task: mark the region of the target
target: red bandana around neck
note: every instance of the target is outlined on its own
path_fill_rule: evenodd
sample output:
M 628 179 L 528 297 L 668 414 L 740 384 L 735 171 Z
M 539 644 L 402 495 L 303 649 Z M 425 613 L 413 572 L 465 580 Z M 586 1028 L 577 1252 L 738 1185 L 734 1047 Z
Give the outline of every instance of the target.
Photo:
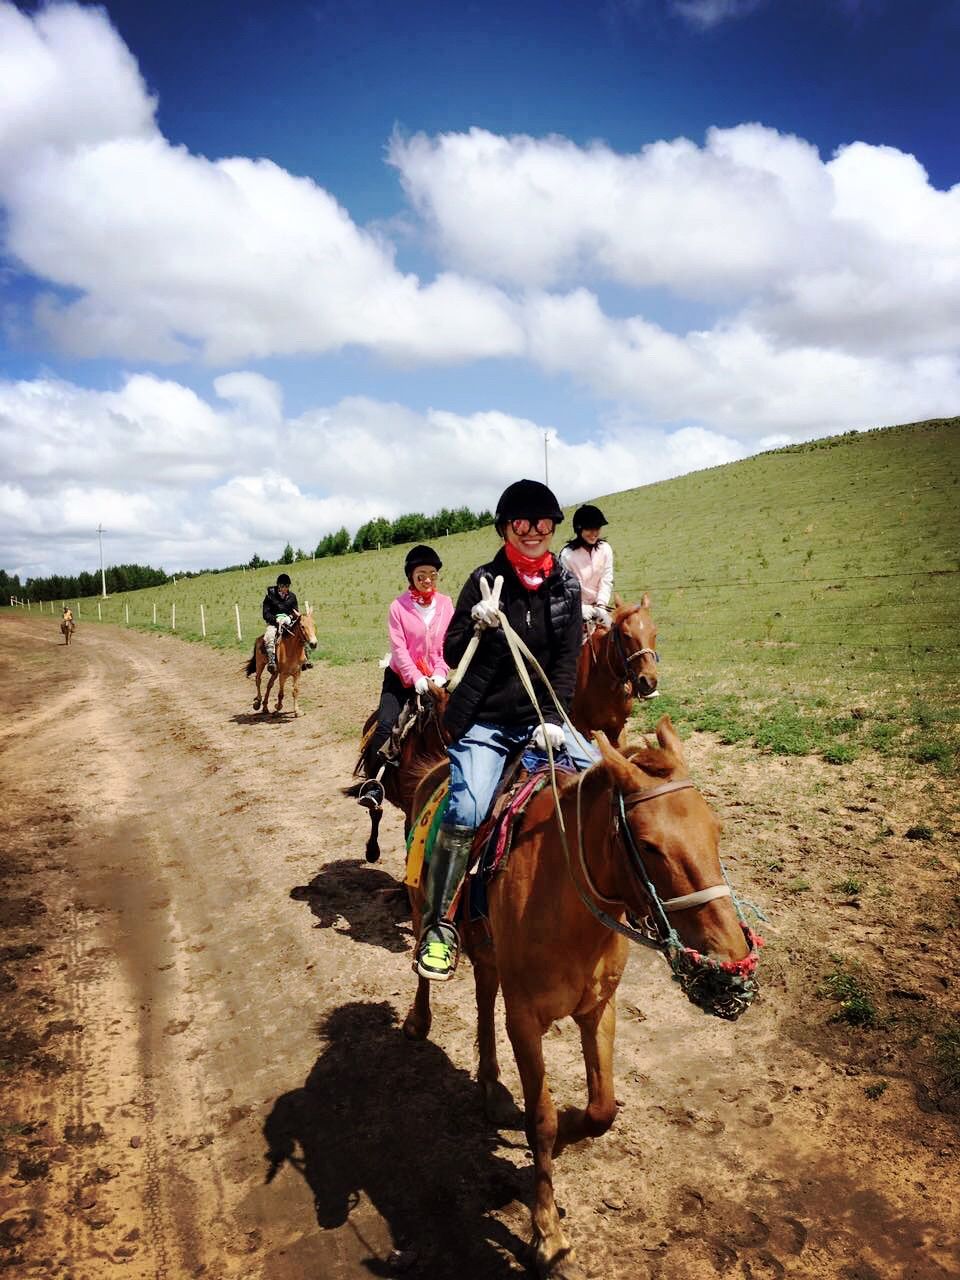
M 419 590 L 411 585 L 410 592 L 411 596 L 416 603 L 425 607 L 430 605 L 433 601 L 436 590 L 432 585 L 423 590 Z
M 527 590 L 533 591 L 540 587 L 553 568 L 554 560 L 553 554 L 549 551 L 545 552 L 541 557 L 533 558 L 526 556 L 510 543 L 505 541 L 504 546 L 506 556 L 521 582 Z

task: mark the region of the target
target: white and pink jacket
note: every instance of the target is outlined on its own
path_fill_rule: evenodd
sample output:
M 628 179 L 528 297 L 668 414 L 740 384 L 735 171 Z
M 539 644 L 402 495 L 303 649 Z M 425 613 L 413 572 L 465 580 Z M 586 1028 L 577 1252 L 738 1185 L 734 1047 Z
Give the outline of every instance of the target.
M 391 603 L 388 616 L 388 631 L 391 649 L 390 666 L 406 687 L 412 687 L 421 675 L 447 675 L 449 670 L 443 656 L 443 644 L 447 629 L 454 612 L 454 604 L 450 597 L 439 592 L 435 594 L 431 607 L 425 608 L 415 602 L 409 592 L 405 592 Z
M 574 548 L 566 546 L 560 552 L 560 562 L 580 580 L 582 603 L 586 605 L 609 605 L 613 584 L 613 553 L 610 544 L 602 539 L 595 546 L 592 551 L 585 546 Z

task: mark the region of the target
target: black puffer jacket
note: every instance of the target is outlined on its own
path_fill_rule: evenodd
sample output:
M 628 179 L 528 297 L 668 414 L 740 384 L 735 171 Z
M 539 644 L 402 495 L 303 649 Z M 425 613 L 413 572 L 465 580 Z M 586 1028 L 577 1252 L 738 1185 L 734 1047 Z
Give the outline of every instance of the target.
M 262 615 L 264 620 L 268 625 L 275 626 L 277 615 L 281 613 L 291 615 L 299 611 L 297 598 L 291 589 L 285 597 L 281 597 L 276 585 L 268 587 L 262 606 Z
M 582 640 L 580 582 L 555 560 L 552 573 L 536 591 L 528 591 L 520 581 L 501 548 L 491 563 L 479 567 L 470 575 L 461 592 L 445 638 L 444 655 L 451 667 L 457 665 L 475 631 L 470 609 L 481 600 L 480 577 L 486 577 L 492 588 L 496 575 L 504 578 L 499 605 L 513 628 L 540 662 L 564 708 L 569 710 L 575 687 L 576 671 Z M 475 722 L 517 726 L 537 724 L 537 713 L 522 686 L 501 628 L 483 630 L 479 646 L 462 681 L 451 695 L 445 717 L 446 727 L 455 741 Z M 533 676 L 544 721 L 560 725 L 560 717 L 548 693 Z

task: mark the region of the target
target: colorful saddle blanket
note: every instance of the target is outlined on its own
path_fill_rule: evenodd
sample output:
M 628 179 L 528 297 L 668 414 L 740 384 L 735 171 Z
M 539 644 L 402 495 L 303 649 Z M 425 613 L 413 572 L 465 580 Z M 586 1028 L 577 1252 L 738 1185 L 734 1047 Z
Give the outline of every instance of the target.
M 479 828 L 474 842 L 470 876 L 470 918 L 480 918 L 486 916 L 486 883 L 506 865 L 520 820 L 534 796 L 550 782 L 550 771 L 542 766 L 542 758 L 524 756 L 521 771 L 512 784 L 496 797 L 491 817 Z M 421 811 L 408 836 L 405 884 L 414 888 L 420 886 L 425 866 L 429 865 L 431 853 L 447 808 L 449 779 L 444 778 Z M 562 759 L 556 762 L 557 773 L 577 772 L 571 761 Z

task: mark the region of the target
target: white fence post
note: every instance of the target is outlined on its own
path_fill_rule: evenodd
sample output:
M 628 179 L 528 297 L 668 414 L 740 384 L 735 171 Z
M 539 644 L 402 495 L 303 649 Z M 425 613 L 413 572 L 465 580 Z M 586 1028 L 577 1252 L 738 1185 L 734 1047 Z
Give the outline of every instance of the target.
M 153 625 L 156 626 L 157 622 L 157 607 L 155 601 L 153 604 Z
M 176 605 L 174 601 L 171 607 L 171 628 L 174 632 L 176 629 Z
M 202 637 L 205 638 L 206 634 L 205 621 L 204 606 L 201 602 L 200 607 L 200 616 Z
M 124 606 L 125 616 L 125 624 L 129 626 L 129 607 L 126 602 Z
M 98 622 L 102 622 L 102 618 L 101 607 L 99 600 L 97 603 Z
M 78 600 L 76 601 L 77 607 L 77 617 L 79 618 L 81 615 L 80 601 Z
M 29 612 L 31 612 L 31 601 L 28 599 L 27 603 L 28 611 Z
M 237 630 L 238 641 L 242 641 L 242 634 L 240 616 L 239 605 L 235 603 L 236 630 Z

